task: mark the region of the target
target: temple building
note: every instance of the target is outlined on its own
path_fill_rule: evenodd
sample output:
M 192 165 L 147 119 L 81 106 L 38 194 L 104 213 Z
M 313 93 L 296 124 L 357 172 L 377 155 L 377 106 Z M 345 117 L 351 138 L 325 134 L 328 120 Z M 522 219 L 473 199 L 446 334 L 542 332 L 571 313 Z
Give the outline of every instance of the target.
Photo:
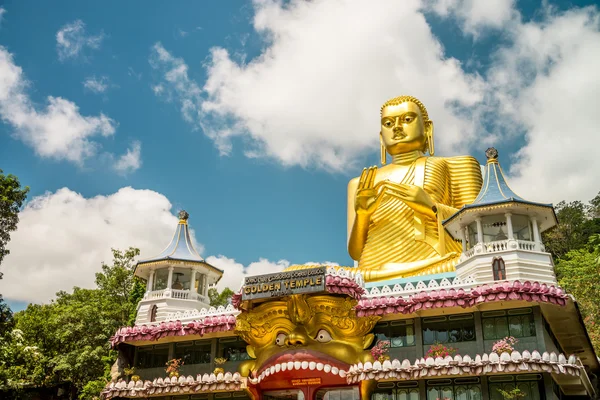
M 367 169 L 349 185 L 349 252 L 356 261 L 356 267 L 298 265 L 268 275 L 246 276 L 227 307 L 210 307 L 206 289 L 228 273 L 210 265 L 195 252 L 188 232 L 188 214 L 182 211 L 174 238 L 161 254 L 138 263 L 135 274 L 147 282 L 147 292 L 139 307 L 135 326 L 120 328 L 111 339 L 111 346 L 119 352 L 118 364 L 123 372 L 105 387 L 103 398 L 203 399 L 328 400 L 514 400 L 595 399 L 600 364 L 586 330 L 575 298 L 558 287 L 552 257 L 545 251 L 541 233 L 558 224 L 552 206 L 524 200 L 509 187 L 493 147 L 486 152 L 487 162 L 482 169 L 473 157 L 434 157 L 433 128 L 424 106 L 414 98 L 405 96 L 389 100 L 382 109 L 382 167 Z M 404 146 L 405 138 L 419 141 L 420 150 Z M 387 155 L 392 155 L 393 163 L 386 165 Z

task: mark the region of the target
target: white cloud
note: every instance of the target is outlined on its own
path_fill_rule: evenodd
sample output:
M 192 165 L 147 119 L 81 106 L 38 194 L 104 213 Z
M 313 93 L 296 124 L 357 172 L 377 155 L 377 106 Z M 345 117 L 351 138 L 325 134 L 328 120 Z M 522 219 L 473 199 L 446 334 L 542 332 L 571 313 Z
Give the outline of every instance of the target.
M 501 28 L 506 24 L 514 21 L 519 17 L 519 13 L 514 9 L 515 0 L 487 0 L 483 1 L 471 0 L 432 0 L 426 2 L 426 8 L 434 12 L 442 17 L 447 17 L 452 16 L 458 19 L 463 31 L 476 37 L 484 30 L 489 29 L 497 29 Z
M 600 144 L 597 94 L 600 83 L 600 15 L 597 7 L 558 12 L 544 3 L 534 22 L 524 21 L 511 0 L 480 2 L 468 0 L 409 0 L 400 7 L 394 2 L 359 2 L 347 0 L 320 2 L 257 0 L 254 4 L 254 29 L 265 39 L 263 53 L 246 63 L 222 48 L 213 48 L 207 65 L 207 79 L 203 87 L 190 78 L 185 61 L 172 55 L 158 42 L 153 49 L 152 65 L 162 73 L 158 95 L 179 101 L 185 119 L 202 128 L 224 155 L 235 145 L 244 144 L 247 156 L 272 158 L 281 164 L 333 170 L 346 169 L 366 154 L 377 152 L 378 110 L 382 101 L 400 94 L 412 94 L 424 101 L 436 125 L 436 152 L 441 155 L 481 152 L 487 146 L 513 142 L 520 148 L 511 170 L 514 188 L 523 196 L 532 200 L 556 202 L 564 198 L 588 200 L 599 190 L 592 183 L 600 181 L 600 160 L 592 151 Z M 446 55 L 438 39 L 433 35 L 423 12 L 432 12 L 458 20 L 465 34 L 479 35 L 487 29 L 505 28 L 502 32 L 503 40 L 490 49 L 492 60 L 490 68 L 473 74 L 466 73 L 460 62 Z
M 484 86 L 479 76 L 466 74 L 457 60 L 445 56 L 441 44 L 433 35 L 420 10 L 421 5 L 417 0 L 404 1 L 399 8 L 396 1 L 360 2 L 347 0 L 334 2 L 313 2 L 293 1 L 286 5 L 273 1 L 255 2 L 254 29 L 265 37 L 267 45 L 261 55 L 246 64 L 235 61 L 224 48 L 213 48 L 207 69 L 208 79 L 200 92 L 188 76 L 186 62 L 173 56 L 158 43 L 153 49 L 153 65 L 164 73 L 162 83 L 178 95 L 186 119 L 198 123 L 224 154 L 231 150 L 232 138 L 239 137 L 247 144 L 246 154 L 251 157 L 270 157 L 285 165 L 315 166 L 339 170 L 345 168 L 368 150 L 376 151 L 378 144 L 378 109 L 387 98 L 403 94 L 414 94 L 424 101 L 438 126 L 437 146 L 440 151 L 447 154 L 465 150 L 465 139 L 474 138 L 474 125 L 454 111 L 455 106 L 469 107 L 482 99 Z
M 11 252 L 2 265 L 4 279 L 0 281 L 0 293 L 12 300 L 36 302 L 48 302 L 58 290 L 70 290 L 74 286 L 94 288 L 95 273 L 101 271 L 101 262 L 112 262 L 111 248 L 125 249 L 131 246 L 140 248 L 142 258 L 147 258 L 159 253 L 170 240 L 179 220 L 171 213 L 172 205 L 164 195 L 150 190 L 137 190 L 127 187 L 109 195 L 87 198 L 67 188 L 33 198 L 20 214 L 19 229 L 13 233 L 9 248 Z M 202 246 L 197 245 L 198 251 L 203 251 Z M 189 222 L 193 224 L 193 215 Z
M 97 154 L 100 147 L 99 143 L 93 139 L 97 137 L 108 137 L 114 135 L 117 125 L 115 121 L 101 113 L 97 116 L 82 116 L 76 103 L 59 97 L 47 96 L 48 106 L 44 109 L 33 103 L 26 92 L 29 85 L 21 68 L 14 63 L 13 56 L 4 47 L 0 46 L 0 117 L 2 121 L 12 126 L 14 130 L 14 136 L 33 148 L 36 154 L 44 158 L 69 161 L 81 166 L 85 160 Z M 126 157 L 124 162 L 133 158 L 136 154 L 134 147 L 130 155 Z
M 142 163 L 141 158 L 141 143 L 138 141 L 134 141 L 131 146 L 126 153 L 121 156 L 114 164 L 114 169 L 120 173 L 125 174 L 132 172 L 140 168 Z
M 563 199 L 588 201 L 598 193 L 600 178 L 600 160 L 595 149 L 600 148 L 600 137 L 598 130 L 600 119 L 598 96 L 600 92 L 600 14 L 597 8 L 589 7 L 560 13 L 550 10 L 542 22 L 533 22 L 522 24 L 513 32 L 514 43 L 498 52 L 488 79 L 493 97 L 492 104 L 498 112 L 497 118 L 506 133 L 520 129 L 525 131 L 525 144 L 515 156 L 515 161 L 510 169 L 511 183 L 516 192 L 531 200 L 556 202 Z
M 84 88 L 94 93 L 104 93 L 109 87 L 109 79 L 105 76 L 98 78 L 94 77 L 96 76 L 92 76 L 85 79 L 83 83 Z
M 48 105 L 45 110 L 38 110 L 28 97 L 26 90 L 28 84 L 20 67 L 14 64 L 13 57 L 4 47 L 0 46 L 0 115 L 5 123 L 12 125 L 15 131 L 15 136 L 34 149 L 39 156 L 63 160 L 67 160 L 81 165 L 85 159 L 95 154 L 97 150 L 98 144 L 90 139 L 95 136 L 110 136 L 114 134 L 116 125 L 115 121 L 102 114 L 98 116 L 82 116 L 77 105 L 71 101 L 58 97 L 48 96 Z
M 262 258 L 255 262 L 251 263 L 246 267 L 232 259 L 222 255 L 217 256 L 210 256 L 205 259 L 208 263 L 224 271 L 223 276 L 217 285 L 218 290 L 222 290 L 227 287 L 235 292 L 240 288 L 245 276 L 250 276 L 280 272 L 286 268 L 291 264 L 286 260 L 280 260 L 276 262 L 272 262 L 266 259 Z
M 87 35 L 85 29 L 85 24 L 80 20 L 76 20 L 73 22 L 65 25 L 56 33 L 57 48 L 58 56 L 61 61 L 77 58 L 86 48 L 95 49 L 99 48 L 104 37 L 103 33 L 96 35 Z
M 2 22 L 4 18 L 4 16 L 6 13 L 6 9 L 2 7 L 0 7 L 0 28 L 2 23 Z

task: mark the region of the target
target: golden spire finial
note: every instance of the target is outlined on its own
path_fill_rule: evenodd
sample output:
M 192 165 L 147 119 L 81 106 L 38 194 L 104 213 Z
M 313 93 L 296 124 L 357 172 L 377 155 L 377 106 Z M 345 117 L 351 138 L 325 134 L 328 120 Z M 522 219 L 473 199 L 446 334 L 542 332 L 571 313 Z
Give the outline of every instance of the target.
M 187 224 L 187 221 L 189 217 L 189 213 L 187 211 L 183 210 L 180 210 L 178 214 L 180 224 Z
M 491 147 L 487 149 L 485 153 L 487 158 L 487 163 L 498 163 L 498 152 L 496 148 L 492 147 Z

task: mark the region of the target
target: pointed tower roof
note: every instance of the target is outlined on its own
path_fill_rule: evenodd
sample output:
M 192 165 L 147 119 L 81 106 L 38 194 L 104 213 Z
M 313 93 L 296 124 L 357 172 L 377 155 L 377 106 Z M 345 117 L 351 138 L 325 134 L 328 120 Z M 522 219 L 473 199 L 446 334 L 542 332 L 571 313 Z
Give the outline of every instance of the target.
M 487 162 L 483 172 L 483 184 L 480 192 L 473 203 L 465 205 L 457 212 L 443 222 L 443 225 L 448 229 L 455 219 L 463 219 L 468 214 L 485 214 L 489 212 L 493 209 L 504 208 L 513 208 L 515 212 L 534 215 L 540 219 L 540 229 L 543 231 L 557 224 L 557 220 L 553 208 L 552 204 L 544 203 L 539 203 L 526 200 L 514 192 L 510 187 L 507 182 L 502 169 L 498 161 L 498 152 L 494 147 L 486 149 Z
M 483 177 L 483 182 L 482 189 L 473 203 L 466 206 L 467 208 L 471 208 L 486 205 L 491 205 L 506 202 L 520 202 L 549 207 L 553 206 L 550 204 L 537 203 L 528 201 L 519 196 L 511 189 L 506 181 L 503 171 L 498 161 L 498 151 L 493 147 L 486 150 L 487 163 L 484 170 Z
M 171 259 L 176 260 L 198 262 L 203 262 L 204 260 L 196 250 L 192 242 L 188 226 L 188 221 L 189 215 L 185 210 L 179 211 L 179 222 L 173 238 L 169 244 L 160 254 L 145 260 L 141 260 L 138 264 L 163 260 L 167 260 Z
M 162 252 L 155 256 L 147 259 L 141 260 L 137 263 L 138 267 L 146 264 L 171 261 L 178 261 L 192 263 L 200 263 L 220 272 L 222 274 L 223 271 L 209 264 L 200 256 L 192 242 L 188 226 L 189 213 L 182 209 L 178 214 L 179 222 L 174 235 L 170 243 Z

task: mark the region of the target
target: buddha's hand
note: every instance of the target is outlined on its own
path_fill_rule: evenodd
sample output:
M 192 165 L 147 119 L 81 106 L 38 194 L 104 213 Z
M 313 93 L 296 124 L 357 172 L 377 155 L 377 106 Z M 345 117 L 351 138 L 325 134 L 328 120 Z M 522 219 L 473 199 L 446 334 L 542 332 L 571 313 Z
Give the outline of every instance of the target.
M 388 184 L 386 185 L 406 204 L 415 211 L 435 219 L 436 217 L 436 209 L 435 204 L 427 192 L 419 186 L 408 184 Z
M 355 211 L 357 215 L 369 216 L 373 214 L 379 205 L 382 198 L 382 193 L 375 188 L 374 184 L 377 171 L 377 167 L 373 166 L 373 167 L 363 169 L 357 188 L 355 200 Z

